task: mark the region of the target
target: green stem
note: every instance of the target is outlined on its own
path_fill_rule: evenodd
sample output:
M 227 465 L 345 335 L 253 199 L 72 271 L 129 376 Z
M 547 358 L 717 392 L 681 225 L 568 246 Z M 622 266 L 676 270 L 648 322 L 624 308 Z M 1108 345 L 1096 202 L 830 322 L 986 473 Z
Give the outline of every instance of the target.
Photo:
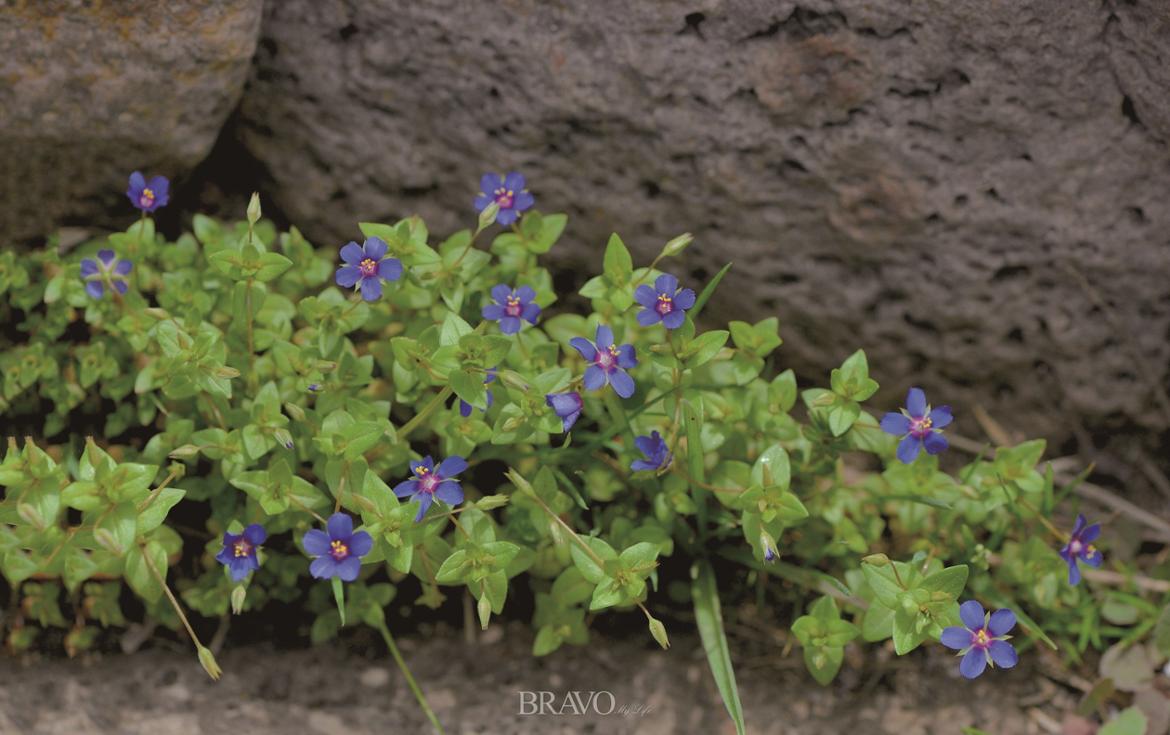
M 253 280 L 249 279 L 246 287 L 245 302 L 247 337 L 248 363 L 249 369 L 247 380 L 248 385 L 254 391 L 256 387 L 256 377 L 254 365 L 255 361 L 254 346 L 254 334 L 252 304 L 252 294 Z
M 453 389 L 448 385 L 441 390 L 423 409 L 404 425 L 397 433 L 399 440 L 403 439 L 407 436 L 424 421 L 453 394 Z
M 384 621 L 382 621 L 379 630 L 391 654 L 407 682 L 416 699 L 437 732 L 441 735 L 445 732 L 437 717 L 427 702 L 425 697 L 409 669 Z
M 604 568 L 605 563 L 587 543 L 577 534 L 575 530 L 571 527 L 555 513 L 548 506 L 534 491 L 531 496 L 545 512 L 555 521 L 562 526 L 570 536 L 587 554 L 599 567 Z

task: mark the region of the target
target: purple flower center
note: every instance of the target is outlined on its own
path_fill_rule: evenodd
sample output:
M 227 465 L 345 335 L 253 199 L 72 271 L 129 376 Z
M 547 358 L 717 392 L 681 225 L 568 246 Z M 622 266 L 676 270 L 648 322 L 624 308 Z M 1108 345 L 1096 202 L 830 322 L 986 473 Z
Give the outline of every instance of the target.
M 508 209 L 512 208 L 514 200 L 514 191 L 501 187 L 493 192 L 495 201 L 501 209 Z
M 931 433 L 933 423 L 929 415 L 920 417 L 910 419 L 910 434 L 918 438 L 922 438 Z
M 332 540 L 329 555 L 336 561 L 342 561 L 350 555 L 349 547 L 343 542 L 339 540 Z
M 673 304 L 672 299 L 669 295 L 662 293 L 658 294 L 658 299 L 655 309 L 661 315 L 666 315 L 673 311 Z
M 359 269 L 362 277 L 367 278 L 374 276 L 376 274 L 378 267 L 378 263 L 372 259 L 368 258 L 364 258 L 359 265 Z
M 245 539 L 241 539 L 233 543 L 233 553 L 236 558 L 246 557 L 250 555 L 253 547 Z
M 504 310 L 507 316 L 516 317 L 520 317 L 523 311 L 523 306 L 520 301 L 516 296 L 509 296 L 506 300 Z
M 139 198 L 139 204 L 143 207 L 149 207 L 155 202 L 155 194 L 150 188 L 144 188 Z
M 618 356 L 617 346 L 611 344 L 608 349 L 604 350 L 598 349 L 595 361 L 597 365 L 608 372 L 615 368 Z
M 437 474 L 430 471 L 423 465 L 414 470 L 419 479 L 419 492 L 434 494 L 441 479 Z
M 980 628 L 972 632 L 971 637 L 971 647 L 983 650 L 989 648 L 991 643 L 994 639 L 990 636 L 985 628 Z

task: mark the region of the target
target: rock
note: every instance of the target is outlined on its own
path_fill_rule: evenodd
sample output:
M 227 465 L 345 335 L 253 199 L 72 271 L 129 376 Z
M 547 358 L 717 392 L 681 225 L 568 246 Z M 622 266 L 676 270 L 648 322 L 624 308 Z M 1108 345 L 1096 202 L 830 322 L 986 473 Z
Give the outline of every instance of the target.
M 208 154 L 224 122 L 240 96 L 258 36 L 263 0 L 224 0 L 214 3 L 180 0 L 165 3 L 134 0 L 112 3 L 90 3 L 77 0 L 52 0 L 34 3 L 7 3 L 0 19 L 0 155 L 0 202 L 0 227 L 9 242 L 44 235 L 63 222 L 90 226 L 115 222 L 123 227 L 137 216 L 124 195 L 129 174 L 136 169 L 179 178 Z
M 386 668 L 377 666 L 371 666 L 364 669 L 360 674 L 359 679 L 362 685 L 368 688 L 375 689 L 384 687 L 390 682 L 390 673 Z
M 526 173 L 540 209 L 571 213 L 568 236 L 554 253 L 566 271 L 598 270 L 607 233 L 619 231 L 644 262 L 684 229 L 697 235 L 679 274 L 696 286 L 728 260 L 736 264 L 709 313 L 722 319 L 779 315 L 785 340 L 778 362 L 821 377 L 859 346 L 866 348 L 886 405 L 895 406 L 914 383 L 960 410 L 959 433 L 978 434 L 969 409 L 979 404 L 1011 429 L 1057 433 L 1078 425 L 1167 427 L 1170 408 L 1152 399 L 1170 364 L 1168 273 L 1170 105 L 1167 101 L 1170 10 L 1152 3 L 1071 4 L 1058 0 L 988 5 L 977 0 L 918 4 L 856 0 L 547 3 L 519 0 L 507 3 L 287 0 L 266 6 L 261 49 L 235 134 L 271 174 L 273 202 L 314 239 L 335 245 L 355 236 L 357 220 L 383 221 L 418 212 L 441 234 L 475 223 L 470 205 L 482 171 L 515 168 Z

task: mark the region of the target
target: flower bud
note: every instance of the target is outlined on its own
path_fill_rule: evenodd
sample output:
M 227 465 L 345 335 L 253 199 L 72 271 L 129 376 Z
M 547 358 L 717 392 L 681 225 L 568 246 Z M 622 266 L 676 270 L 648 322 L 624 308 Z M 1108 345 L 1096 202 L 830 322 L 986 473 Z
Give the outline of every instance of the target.
M 295 421 L 300 422 L 304 421 L 306 416 L 303 409 L 297 404 L 290 402 L 286 402 L 284 405 L 285 412 Z
M 694 238 L 692 234 L 688 232 L 674 238 L 667 243 L 661 251 L 661 255 L 665 257 L 675 256 L 681 253 L 692 243 Z
M 237 369 L 226 366 L 222 366 L 215 369 L 214 373 L 216 377 L 232 379 L 240 376 L 240 372 Z
M 477 610 L 481 625 L 481 629 L 486 629 L 490 620 L 491 612 L 491 605 L 486 595 L 485 595 L 479 599 L 477 606 Z
M 489 226 L 494 223 L 499 212 L 499 204 L 493 201 L 479 213 L 477 233 L 481 232 Z
M 222 670 L 219 666 L 212 652 L 206 647 L 199 645 L 198 652 L 198 657 L 200 662 L 204 669 L 213 680 L 218 680 L 222 674 Z
M 168 456 L 173 459 L 191 459 L 199 454 L 200 448 L 193 444 L 186 444 L 176 448 Z
M 242 612 L 247 590 L 243 583 L 233 588 L 231 595 L 231 606 L 233 614 L 239 615 Z
M 652 617 L 649 620 L 649 628 L 651 633 L 654 638 L 663 649 L 669 649 L 670 645 L 668 636 L 665 628 L 662 622 Z
M 882 567 L 890 563 L 888 556 L 882 553 L 874 554 L 863 557 L 862 562 L 875 567 Z
M 290 432 L 283 428 L 279 428 L 273 431 L 274 439 L 287 449 L 294 449 L 294 444 L 292 436 Z
M 247 219 L 250 225 L 254 225 L 261 219 L 261 209 L 260 200 L 258 192 L 254 192 L 251 197 L 247 210 Z
M 497 494 L 483 497 L 475 503 L 476 507 L 485 511 L 490 510 L 504 506 L 509 502 L 509 496 L 505 495 Z

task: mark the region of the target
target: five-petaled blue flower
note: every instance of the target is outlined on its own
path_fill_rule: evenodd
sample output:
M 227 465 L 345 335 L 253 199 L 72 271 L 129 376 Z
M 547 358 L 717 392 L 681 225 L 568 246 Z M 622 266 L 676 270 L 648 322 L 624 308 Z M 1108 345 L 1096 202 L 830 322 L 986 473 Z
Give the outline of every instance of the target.
M 127 277 L 132 270 L 132 261 L 117 259 L 113 250 L 104 249 L 97 252 L 97 260 L 87 258 L 81 259 L 80 270 L 81 275 L 86 284 L 86 292 L 95 299 L 102 299 L 107 285 L 111 286 L 120 294 L 125 294 L 128 288 Z
M 656 429 L 648 436 L 636 436 L 635 445 L 645 455 L 646 459 L 635 460 L 631 465 L 631 471 L 657 471 L 665 469 L 671 464 L 673 456 L 669 450 L 665 441 Z
M 250 524 L 240 534 L 224 533 L 223 538 L 223 548 L 215 558 L 229 570 L 231 578 L 237 582 L 241 581 L 260 566 L 257 556 L 257 548 L 267 539 L 267 534 L 264 528 L 258 524 Z
M 1016 618 L 1010 609 L 997 610 L 988 617 L 980 603 L 974 600 L 970 600 L 960 605 L 960 617 L 965 627 L 953 626 L 944 629 L 940 638 L 942 644 L 952 649 L 959 650 L 963 656 L 960 666 L 960 672 L 965 678 L 973 679 L 981 675 L 989 663 L 1002 668 L 1012 668 L 1018 661 L 1018 656 L 1013 646 L 1005 641 L 1011 637 L 1006 634 L 1015 626 Z
M 377 237 L 368 237 L 362 246 L 352 241 L 341 248 L 340 255 L 345 264 L 338 268 L 335 277 L 336 284 L 344 288 L 355 287 L 359 282 L 363 300 L 374 301 L 382 297 L 382 280 L 397 281 L 403 274 L 402 262 L 392 257 L 385 257 L 388 247 L 385 241 Z
M 541 312 L 541 308 L 533 302 L 536 296 L 535 290 L 528 286 L 522 286 L 514 291 L 504 284 L 499 284 L 490 291 L 495 303 L 486 305 L 482 309 L 483 319 L 498 321 L 502 334 L 513 334 L 519 332 L 522 326 L 522 319 L 534 325 Z
M 586 369 L 584 376 L 584 387 L 589 390 L 598 390 L 610 383 L 621 398 L 628 398 L 635 392 L 635 382 L 626 371 L 637 365 L 634 348 L 631 344 L 615 345 L 612 329 L 602 324 L 596 330 L 596 344 L 582 337 L 574 337 L 569 342 L 587 362 L 594 363 Z
M 653 288 L 645 284 L 639 285 L 634 294 L 635 299 L 644 309 L 637 314 L 637 321 L 646 328 L 660 322 L 668 329 L 676 329 L 682 326 L 685 321 L 685 311 L 694 306 L 696 299 L 695 292 L 689 288 L 679 289 L 678 278 L 669 274 L 663 274 L 657 278 Z
M 169 199 L 169 180 L 162 176 L 156 176 L 147 181 L 141 172 L 135 170 L 129 178 L 129 187 L 126 193 L 134 207 L 144 212 L 152 212 L 166 205 Z
M 465 418 L 470 416 L 473 410 L 473 406 L 460 398 L 459 405 L 460 415 Z M 484 380 L 484 384 L 489 384 L 495 380 L 497 373 L 497 368 L 493 368 L 486 371 L 486 376 Z M 493 401 L 493 397 L 492 392 L 489 388 L 486 392 L 486 408 L 491 408 Z
M 1070 585 L 1078 585 L 1081 579 L 1081 572 L 1077 562 L 1081 562 L 1095 568 L 1101 566 L 1103 559 L 1101 552 L 1094 547 L 1092 543 L 1100 535 L 1100 524 L 1094 524 L 1087 526 L 1085 516 L 1079 513 L 1069 540 L 1059 553 L 1068 565 L 1069 573 L 1068 577 Z
M 395 495 L 400 498 L 410 497 L 419 499 L 420 508 L 415 518 L 416 523 L 421 521 L 435 498 L 451 506 L 457 505 L 463 501 L 464 495 L 460 482 L 452 478 L 467 469 L 468 464 L 463 457 L 452 455 L 435 467 L 431 457 L 427 456 L 420 461 L 412 461 L 409 466 L 416 477 L 399 483 L 394 489 Z
M 511 172 L 502 178 L 496 173 L 487 173 L 481 178 L 479 195 L 473 201 L 477 212 L 483 212 L 493 201 L 497 203 L 499 208 L 496 217 L 496 222 L 501 225 L 510 225 L 518 219 L 521 213 L 531 208 L 534 204 L 534 196 L 525 189 L 526 182 L 524 176 L 517 172 Z
M 563 431 L 568 432 L 579 417 L 583 409 L 583 400 L 578 392 L 567 392 L 556 394 L 546 394 L 546 403 L 553 409 L 555 414 L 563 420 Z
M 953 419 L 950 406 L 943 406 L 933 409 L 928 405 L 925 394 L 920 388 L 913 387 L 908 390 L 905 407 L 900 413 L 889 412 L 884 415 L 880 423 L 881 429 L 887 433 L 903 437 L 897 448 L 897 458 L 907 464 L 914 462 L 921 448 L 925 447 L 928 454 L 935 455 L 947 449 L 948 443 L 939 430 L 949 425 Z
M 339 578 L 347 583 L 357 579 L 361 565 L 361 557 L 369 553 L 373 547 L 373 538 L 365 531 L 354 532 L 352 519 L 347 514 L 339 512 L 334 514 L 327 520 L 327 533 L 318 529 L 312 529 L 306 532 L 302 540 L 302 546 L 309 555 L 315 557 L 310 566 L 310 572 L 313 577 L 319 579 Z

